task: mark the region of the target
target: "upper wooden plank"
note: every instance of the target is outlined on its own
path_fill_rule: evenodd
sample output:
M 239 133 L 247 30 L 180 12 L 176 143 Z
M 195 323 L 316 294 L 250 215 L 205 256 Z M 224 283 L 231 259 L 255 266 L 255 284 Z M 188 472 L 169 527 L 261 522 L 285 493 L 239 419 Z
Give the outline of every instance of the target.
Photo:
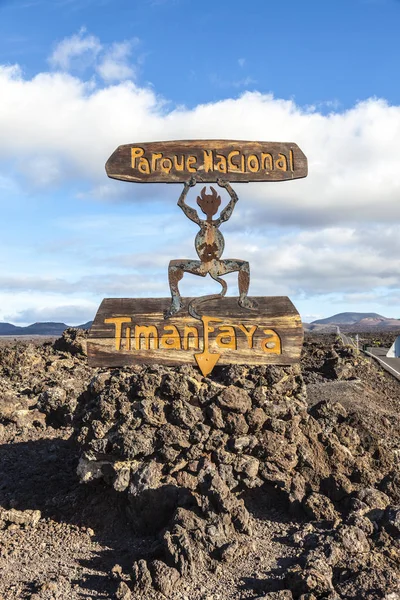
M 308 172 L 307 159 L 296 143 L 219 140 L 183 140 L 128 144 L 119 146 L 105 164 L 107 175 L 111 178 L 140 183 L 183 183 L 193 177 L 200 183 L 215 183 L 219 178 L 233 182 L 272 181 L 290 180 L 306 177 Z

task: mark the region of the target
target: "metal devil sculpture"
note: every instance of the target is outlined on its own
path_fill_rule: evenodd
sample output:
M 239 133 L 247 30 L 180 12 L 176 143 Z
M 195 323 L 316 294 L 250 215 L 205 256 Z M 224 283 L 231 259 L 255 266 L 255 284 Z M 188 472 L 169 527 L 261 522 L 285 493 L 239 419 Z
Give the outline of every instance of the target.
M 194 306 L 206 300 L 222 298 L 227 293 L 227 284 L 220 276 L 238 271 L 239 305 L 247 309 L 255 308 L 258 304 L 247 297 L 250 281 L 250 270 L 248 261 L 237 259 L 221 259 L 225 244 L 224 238 L 219 229 L 221 224 L 230 218 L 238 199 L 236 194 L 229 183 L 218 178 L 217 182 L 219 186 L 226 189 L 230 196 L 230 202 L 221 212 L 219 218 L 213 219 L 221 204 L 221 197 L 211 185 L 211 194 L 206 194 L 206 186 L 202 189 L 200 194 L 197 198 L 197 204 L 208 219 L 200 219 L 196 210 L 187 205 L 185 201 L 189 188 L 196 184 L 196 180 L 194 176 L 185 185 L 178 201 L 178 205 L 187 217 L 198 225 L 200 229 L 195 238 L 195 249 L 200 260 L 181 259 L 173 260 L 169 263 L 168 276 L 172 300 L 171 306 L 165 315 L 167 319 L 184 307 L 177 283 L 182 279 L 184 272 L 204 277 L 208 274 L 222 286 L 222 291 L 218 294 L 206 296 L 191 301 L 188 307 L 189 312 L 194 318 L 201 319 Z

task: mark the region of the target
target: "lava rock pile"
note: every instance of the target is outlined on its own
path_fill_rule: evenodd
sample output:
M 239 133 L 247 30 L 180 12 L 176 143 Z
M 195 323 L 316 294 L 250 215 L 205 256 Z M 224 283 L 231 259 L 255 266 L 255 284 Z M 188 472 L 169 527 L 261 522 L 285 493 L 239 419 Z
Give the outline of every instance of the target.
M 251 533 L 251 519 L 245 504 L 246 492 L 257 487 L 263 493 L 277 489 L 292 514 L 306 516 L 311 522 L 291 540 L 299 549 L 298 562 L 287 572 L 286 585 L 295 598 L 339 598 L 337 590 L 345 591 L 350 599 L 352 586 L 362 570 L 365 578 L 356 584 L 357 594 L 363 581 L 376 584 L 378 599 L 398 588 L 400 560 L 398 519 L 399 481 L 398 460 L 393 452 L 372 436 L 359 436 L 354 418 L 338 403 L 332 404 L 323 400 L 309 409 L 299 366 L 220 367 L 207 379 L 190 367 L 175 368 L 138 366 L 132 369 L 101 371 L 92 379 L 75 414 L 76 439 L 83 450 L 78 472 L 82 482 L 102 478 L 119 492 L 126 494 L 131 518 L 137 528 L 152 536 L 149 546 L 136 556 L 130 574 L 134 589 L 143 593 L 152 586 L 168 596 L 181 577 L 194 577 L 197 568 L 215 569 L 218 561 L 229 561 L 243 551 L 240 534 Z
M 213 378 L 204 378 L 192 367 L 170 368 L 152 366 L 98 373 L 90 383 L 82 411 L 76 414 L 77 439 L 84 451 L 78 470 L 82 482 L 102 477 L 118 491 L 127 494 L 131 517 L 137 527 L 155 536 L 153 546 L 148 550 L 147 562 L 140 558 L 134 565 L 132 576 L 137 588 L 142 590 L 152 584 L 165 593 L 170 593 L 166 583 L 194 574 L 196 567 L 206 565 L 211 569 L 215 561 L 231 559 L 239 549 L 236 533 L 251 533 L 251 521 L 240 493 L 269 482 L 280 486 L 290 494 L 290 478 L 288 474 L 297 462 L 296 445 L 292 443 L 302 416 L 306 415 L 305 391 L 298 367 L 237 367 L 220 368 Z
M 65 483 L 66 497 L 77 498 L 78 506 L 59 505 L 61 519 L 76 509 L 86 516 L 87 504 L 108 489 L 110 501 L 125 507 L 138 534 L 126 531 L 129 557 L 115 555 L 115 566 L 110 573 L 110 585 L 120 600 L 132 597 L 155 598 L 154 588 L 168 597 L 180 597 L 190 580 L 195 586 L 210 571 L 210 580 L 218 581 L 218 574 L 234 572 L 241 563 L 251 564 L 255 552 L 266 552 L 255 543 L 260 523 L 248 512 L 253 500 L 277 508 L 288 524 L 283 533 L 288 551 L 279 573 L 274 573 L 273 560 L 251 585 L 269 599 L 334 600 L 339 599 L 397 600 L 400 591 L 400 454 L 397 381 L 389 379 L 374 364 L 344 346 L 333 335 L 307 339 L 301 366 L 217 367 L 207 379 L 192 367 L 137 366 L 132 368 L 104 370 L 88 368 L 85 356 L 86 333 L 69 330 L 54 344 L 21 343 L 0 347 L 0 435 L 16 447 L 9 452 L 8 467 L 9 485 L 16 481 L 15 474 L 29 453 L 30 441 L 45 438 L 68 440 L 59 463 L 54 463 L 43 445 L 43 490 L 14 507 L 12 487 L 6 494 L 0 514 L 0 530 L 6 537 L 14 531 L 28 532 L 40 526 L 46 532 L 47 522 L 37 509 L 47 510 L 48 477 L 60 477 L 70 452 L 70 479 Z M 81 487 L 73 474 L 79 453 L 78 473 L 81 483 L 98 480 L 93 486 Z M 108 514 L 102 507 L 95 519 L 106 522 Z M 25 449 L 20 456 L 17 451 L 21 438 Z M 267 519 L 263 534 L 273 531 Z M 34 467 L 41 474 L 39 458 Z
M 40 427 L 44 428 L 48 425 L 59 427 L 71 424 L 73 414 L 77 406 L 80 395 L 86 390 L 88 383 L 93 375 L 93 370 L 87 365 L 86 354 L 87 331 L 68 327 L 64 332 L 62 337 L 53 343 L 50 341 L 39 344 L 28 342 L 20 342 L 10 345 L 0 346 L 0 423 L 5 424 L 12 423 L 18 428 Z

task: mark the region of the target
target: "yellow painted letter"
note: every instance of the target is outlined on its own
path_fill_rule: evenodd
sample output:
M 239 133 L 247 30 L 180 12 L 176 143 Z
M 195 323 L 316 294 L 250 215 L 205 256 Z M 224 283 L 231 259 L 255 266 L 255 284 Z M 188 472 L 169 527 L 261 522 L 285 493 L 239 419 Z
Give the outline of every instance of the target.
M 216 336 L 216 342 L 219 347 L 224 348 L 228 348 L 236 350 L 237 346 L 236 333 L 234 327 L 230 326 L 219 326 L 220 333 Z
M 204 169 L 205 173 L 210 172 L 208 171 L 213 171 L 213 151 L 211 150 L 207 151 L 205 150 L 203 151 L 204 155 Z
M 167 157 L 161 161 L 161 167 L 162 171 L 168 173 L 171 171 L 173 164 L 171 159 Z
M 278 154 L 278 160 L 276 160 L 275 164 L 277 169 L 285 171 L 289 170 L 288 169 L 288 162 L 286 156 L 283 154 Z
M 122 323 L 129 323 L 133 320 L 129 317 L 116 317 L 114 318 L 108 318 L 104 319 L 105 324 L 106 323 L 111 323 L 115 325 L 115 344 L 116 350 L 120 350 L 121 348 Z
M 161 153 L 152 153 L 151 163 L 151 167 L 153 172 L 157 170 L 158 167 L 157 162 L 157 161 L 163 157 L 163 154 Z
M 143 157 L 139 159 L 139 161 L 138 170 L 142 173 L 146 174 L 150 174 L 150 166 L 149 161 L 145 158 Z
M 253 347 L 253 338 L 254 334 L 257 329 L 257 325 L 250 326 L 250 330 L 247 329 L 245 325 L 239 325 L 239 329 L 244 333 L 247 339 L 248 343 L 248 347 L 251 348 Z
M 181 344 L 180 335 L 178 330 L 176 326 L 172 325 L 168 326 L 164 326 L 164 332 L 170 331 L 170 333 L 165 333 L 161 336 L 160 341 L 160 347 L 170 349 L 181 349 Z
M 293 173 L 294 171 L 294 159 L 293 150 L 290 150 L 289 156 L 290 162 L 290 169 Z
M 251 172 L 255 173 L 259 171 L 260 167 L 260 163 L 258 157 L 253 154 L 248 156 L 247 161 L 248 170 Z
M 131 350 L 131 327 L 126 327 L 125 332 L 125 349 L 127 350 Z
M 158 350 L 158 332 L 156 327 L 152 325 L 148 326 L 142 326 L 136 325 L 135 330 L 135 342 L 136 350 L 141 350 L 141 339 L 143 339 L 145 343 L 145 349 L 148 350 L 150 349 L 150 342 L 152 337 L 153 343 L 153 347 Z M 143 338 L 140 337 L 143 336 Z
M 228 155 L 228 171 L 232 172 L 239 171 L 240 171 L 240 167 L 238 164 L 234 163 L 233 162 L 233 157 L 240 154 L 238 150 L 233 150 L 235 151 L 231 151 Z
M 194 165 L 196 164 L 197 160 L 196 156 L 189 156 L 187 159 L 187 170 L 190 172 L 197 172 L 197 168 Z
M 181 155 L 181 162 L 178 161 L 179 157 L 176 155 L 174 155 L 173 159 L 174 163 L 174 167 L 176 171 L 183 171 L 184 169 L 184 161 L 185 159 L 184 155 Z
M 273 168 L 273 164 L 272 155 L 269 153 L 261 153 L 261 168 L 265 170 L 266 171 L 271 171 Z M 267 166 L 267 162 L 268 160 L 268 164 Z
M 193 342 L 193 348 L 195 349 L 199 349 L 199 336 L 197 328 L 193 326 L 185 326 L 184 328 L 183 347 L 184 350 L 188 350 L 190 345 L 190 340 L 189 336 L 192 338 Z
M 263 331 L 267 338 L 261 340 L 261 347 L 264 352 L 274 354 L 281 354 L 281 341 L 279 336 L 274 330 L 270 329 L 264 329 Z
M 132 147 L 131 150 L 131 165 L 134 170 L 136 167 L 136 160 L 144 155 L 144 149 L 143 149 L 139 147 Z
M 216 160 L 217 158 L 219 162 L 216 163 L 216 166 L 217 170 L 223 173 L 226 173 L 227 171 L 227 160 L 225 156 L 220 154 L 216 154 Z

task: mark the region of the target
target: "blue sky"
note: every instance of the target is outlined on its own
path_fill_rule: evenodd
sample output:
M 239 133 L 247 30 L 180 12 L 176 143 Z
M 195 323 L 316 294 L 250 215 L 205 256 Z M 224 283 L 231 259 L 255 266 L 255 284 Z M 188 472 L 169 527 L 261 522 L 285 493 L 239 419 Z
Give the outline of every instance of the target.
M 370 311 L 400 318 L 400 121 L 399 46 L 400 2 L 396 0 L 310 0 L 273 3 L 266 0 L 192 3 L 187 0 L 0 0 L 0 200 L 2 216 L 0 247 L 0 320 L 21 324 L 56 319 L 73 325 L 92 318 L 102 297 L 168 296 L 167 267 L 171 258 L 194 257 L 195 228 L 175 206 L 181 186 L 139 185 L 107 180 L 103 165 L 118 144 L 165 139 L 226 138 L 297 142 L 309 158 L 309 178 L 292 182 L 236 185 L 240 201 L 230 222 L 225 224 L 226 255 L 249 259 L 252 269 L 252 295 L 290 295 L 305 321 L 347 310 Z M 182 282 L 183 295 L 216 292 L 213 283 L 187 275 Z M 228 276 L 230 294 L 237 294 L 235 276 Z

